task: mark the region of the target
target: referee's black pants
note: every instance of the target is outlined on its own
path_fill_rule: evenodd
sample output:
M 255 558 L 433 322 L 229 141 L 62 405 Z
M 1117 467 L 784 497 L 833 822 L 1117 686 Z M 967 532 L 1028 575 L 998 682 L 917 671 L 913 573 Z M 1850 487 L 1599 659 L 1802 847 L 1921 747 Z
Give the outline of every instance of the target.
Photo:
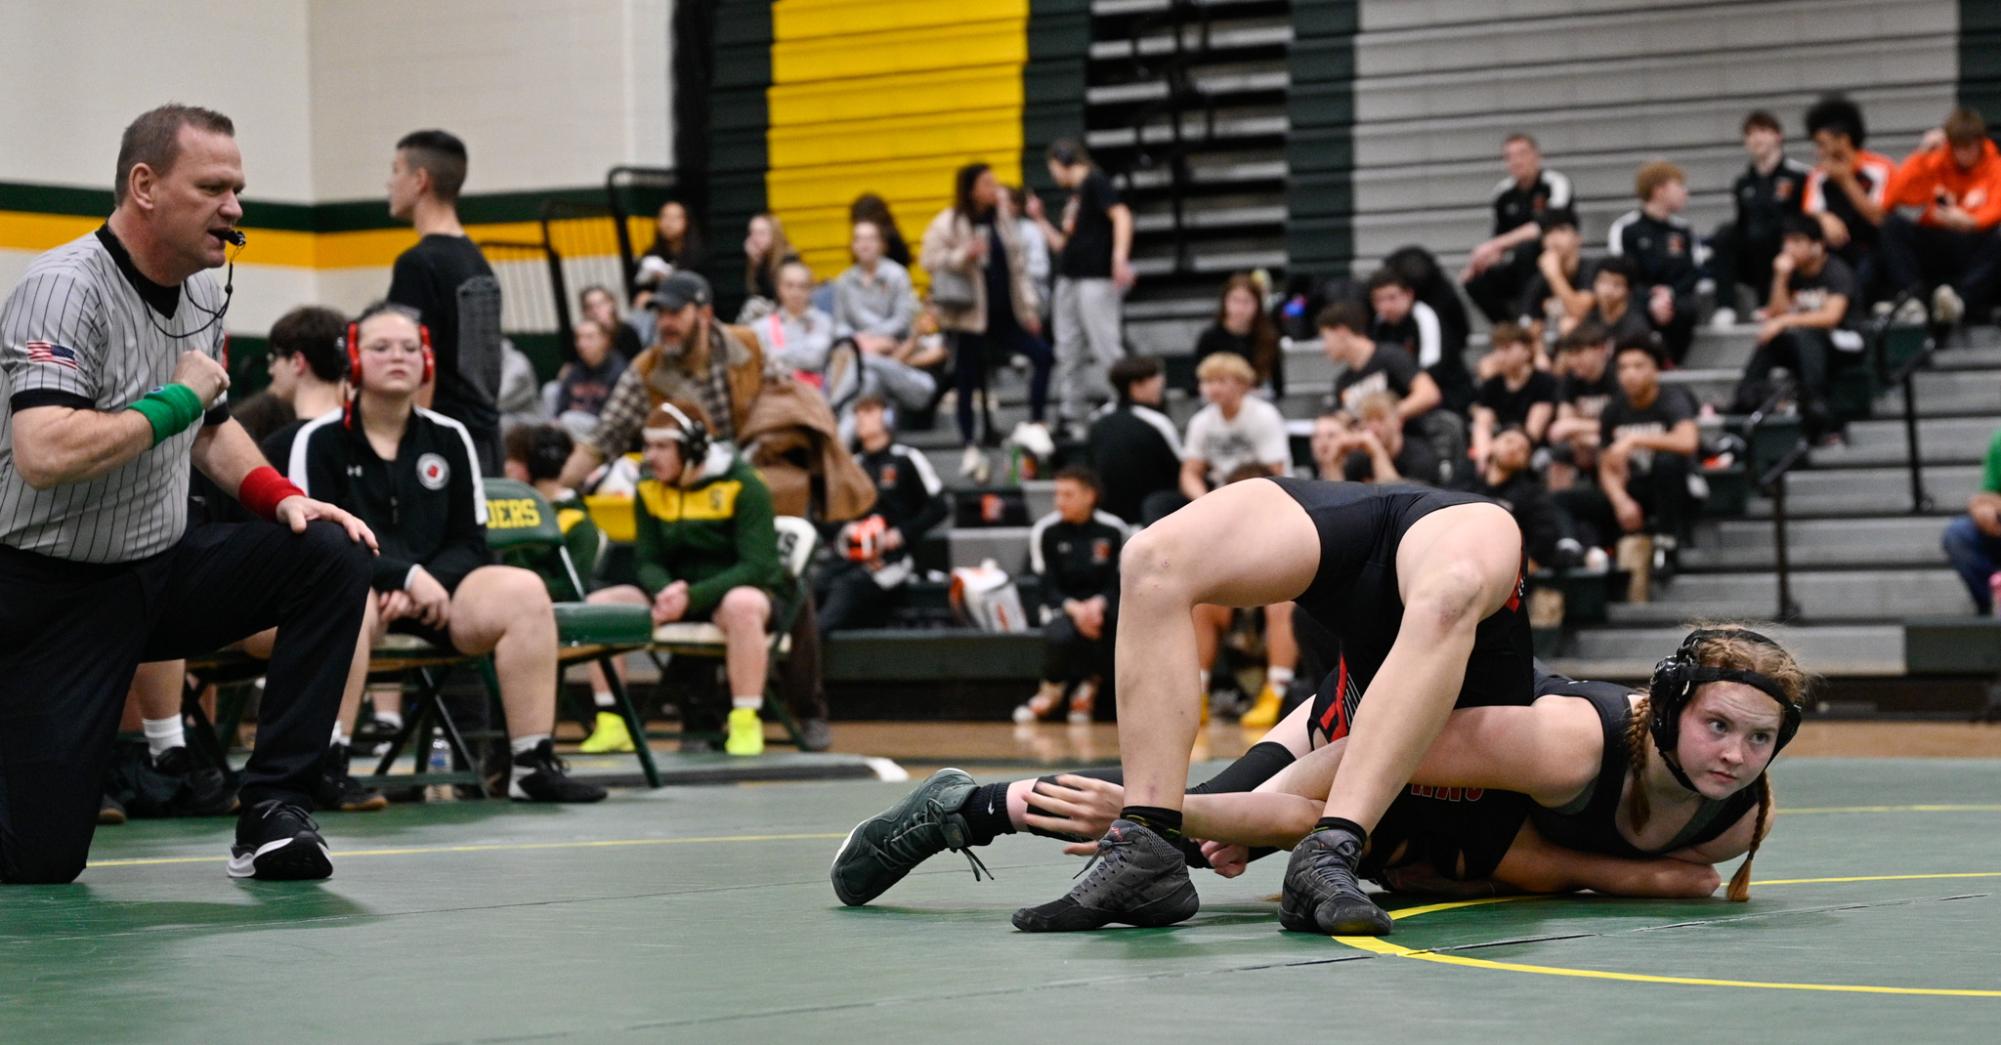
M 243 775 L 240 797 L 246 806 L 274 798 L 306 805 L 325 753 L 362 620 L 370 572 L 368 552 L 332 523 L 313 522 L 302 536 L 262 521 L 196 526 L 166 552 L 133 563 L 88 565 L 0 547 L 0 882 L 68 883 L 82 871 L 94 832 L 103 779 L 131 680 L 139 663 L 203 655 L 275 625 L 278 631 L 259 714 L 256 748 Z

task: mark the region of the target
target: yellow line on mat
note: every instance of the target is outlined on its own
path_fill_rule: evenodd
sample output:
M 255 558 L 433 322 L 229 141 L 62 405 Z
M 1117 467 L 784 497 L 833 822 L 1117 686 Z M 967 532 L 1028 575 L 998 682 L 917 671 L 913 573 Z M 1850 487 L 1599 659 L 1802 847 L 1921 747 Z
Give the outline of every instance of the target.
M 534 843 L 496 843 L 348 850 L 335 850 L 333 854 L 338 859 L 462 853 L 519 852 L 543 850 L 642 847 L 695 844 L 838 840 L 847 837 L 841 833 L 802 833 L 788 834 L 621 839 Z M 222 858 L 215 856 L 140 858 L 91 861 L 91 868 L 155 866 L 220 862 Z
M 1819 814 L 1852 814 L 1916 812 L 1920 813 L 2001 812 L 2001 804 L 1916 804 L 1912 805 L 1898 805 L 1779 808 L 1776 812 L 1780 815 Z
M 2001 998 L 2001 990 L 1780 982 L 1668 976 L 1505 962 L 1408 948 L 1374 936 L 1334 936 L 1336 941 L 1365 952 L 1453 966 L 1563 977 L 1659 984 L 1821 992 L 1944 997 Z M 2001 872 L 1947 873 L 1811 878 L 1758 881 L 1751 884 L 1760 886 L 1984 878 L 2001 877 Z M 1392 911 L 1392 917 L 1400 921 L 1430 913 L 1539 898 L 1518 896 L 1446 902 Z

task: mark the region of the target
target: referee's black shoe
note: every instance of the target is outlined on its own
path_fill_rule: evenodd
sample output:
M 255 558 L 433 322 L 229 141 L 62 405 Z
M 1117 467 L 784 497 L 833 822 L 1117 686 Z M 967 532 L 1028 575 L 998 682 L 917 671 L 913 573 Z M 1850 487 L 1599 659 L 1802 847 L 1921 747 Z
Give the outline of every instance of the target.
M 1046 904 L 1019 909 L 1011 919 L 1016 928 L 1027 933 L 1093 930 L 1115 923 L 1146 927 L 1163 927 L 1189 919 L 1199 910 L 1199 899 L 1191 881 L 1183 852 L 1162 836 L 1132 820 L 1116 819 L 1098 843 L 1098 850 L 1081 882 L 1065 896 Z
M 1362 889 L 1355 871 L 1361 855 L 1362 841 L 1355 835 L 1336 826 L 1313 831 L 1294 848 L 1285 874 L 1279 918 L 1284 929 L 1323 935 L 1388 935 L 1392 930 L 1392 920 Z
M 271 880 L 316 880 L 331 877 L 332 866 L 329 854 L 315 822 L 302 806 L 277 799 L 269 799 L 245 809 L 240 815 L 228 870 L 229 877 Z
M 604 788 L 577 780 L 568 775 L 565 763 L 555 755 L 553 741 L 544 738 L 537 746 L 513 756 L 507 793 L 514 801 L 565 803 L 590 803 L 604 800 L 608 793 Z

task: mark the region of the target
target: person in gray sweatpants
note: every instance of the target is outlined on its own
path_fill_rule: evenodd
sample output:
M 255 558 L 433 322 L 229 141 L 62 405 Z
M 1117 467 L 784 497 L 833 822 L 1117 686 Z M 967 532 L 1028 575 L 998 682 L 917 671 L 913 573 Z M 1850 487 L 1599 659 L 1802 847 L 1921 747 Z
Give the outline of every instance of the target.
M 1124 355 L 1121 334 L 1121 297 L 1136 281 L 1130 259 L 1133 229 L 1132 214 L 1108 176 L 1094 166 L 1081 142 L 1065 138 L 1052 143 L 1046 156 L 1052 180 L 1070 193 L 1059 226 L 1048 221 L 1039 198 L 1029 197 L 1028 212 L 1058 255 L 1053 317 L 1060 422 L 1067 426 L 1081 426 L 1093 402 L 1111 398 L 1107 369 Z

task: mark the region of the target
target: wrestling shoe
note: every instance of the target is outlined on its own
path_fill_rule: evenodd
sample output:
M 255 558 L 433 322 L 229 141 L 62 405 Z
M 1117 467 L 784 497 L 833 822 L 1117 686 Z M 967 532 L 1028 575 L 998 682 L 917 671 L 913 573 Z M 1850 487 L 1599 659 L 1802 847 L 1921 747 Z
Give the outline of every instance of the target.
M 97 818 L 98 825 L 122 825 L 128 822 L 128 814 L 122 802 L 116 797 L 106 792 L 101 798 L 100 811 Z
M 1043 686 L 1026 702 L 1017 706 L 1013 713 L 1013 721 L 1017 724 L 1030 724 L 1047 719 L 1062 703 L 1063 699 L 1061 687 Z
M 351 774 L 351 749 L 346 744 L 334 744 L 329 746 L 312 796 L 315 806 L 322 811 L 363 812 L 378 811 L 387 807 L 389 800 L 381 793 L 362 786 Z
M 1337 827 L 1310 832 L 1293 850 L 1284 879 L 1279 922 L 1287 930 L 1325 935 L 1388 935 L 1393 929 L 1389 915 L 1369 899 L 1358 882 L 1355 869 L 1361 856 L 1361 839 Z
M 535 747 L 512 756 L 507 793 L 509 798 L 516 801 L 562 803 L 591 803 L 607 798 L 606 789 L 576 780 L 567 775 L 566 766 L 554 753 L 553 739 L 544 739 Z
M 763 754 L 765 745 L 763 725 L 756 708 L 738 707 L 731 710 L 728 721 L 728 734 L 724 744 L 725 753 L 734 756 L 757 756 Z
M 837 897 L 849 907 L 866 904 L 896 884 L 922 861 L 948 849 L 964 853 L 972 866 L 976 881 L 983 875 L 992 876 L 968 845 L 968 824 L 958 811 L 977 785 L 964 770 L 947 768 L 937 771 L 890 809 L 857 825 L 842 844 L 830 868 L 830 878 Z
M 1069 707 L 1067 720 L 1070 725 L 1089 725 L 1093 722 L 1097 689 L 1093 682 L 1087 680 L 1079 683 L 1073 690 L 1069 699 Z
M 1272 728 L 1279 720 L 1283 702 L 1279 691 L 1268 682 L 1264 685 L 1252 706 L 1239 719 L 1239 725 L 1246 729 L 1263 730 Z
M 1199 898 L 1191 882 L 1183 852 L 1157 833 L 1140 824 L 1122 818 L 1114 821 L 1098 845 L 1098 850 L 1069 894 L 1050 903 L 1018 910 L 1011 921 L 1023 932 L 1054 932 L 1092 930 L 1116 923 L 1145 927 L 1163 927 L 1186 920 L 1199 910 Z
M 615 712 L 600 710 L 596 714 L 593 732 L 578 746 L 579 753 L 589 755 L 616 753 L 630 753 L 636 750 L 632 736 L 624 718 Z
M 255 878 L 265 880 L 315 880 L 329 878 L 333 872 L 330 857 L 315 822 L 301 806 L 278 799 L 269 799 L 244 809 L 240 815 L 227 872 L 231 878 Z

